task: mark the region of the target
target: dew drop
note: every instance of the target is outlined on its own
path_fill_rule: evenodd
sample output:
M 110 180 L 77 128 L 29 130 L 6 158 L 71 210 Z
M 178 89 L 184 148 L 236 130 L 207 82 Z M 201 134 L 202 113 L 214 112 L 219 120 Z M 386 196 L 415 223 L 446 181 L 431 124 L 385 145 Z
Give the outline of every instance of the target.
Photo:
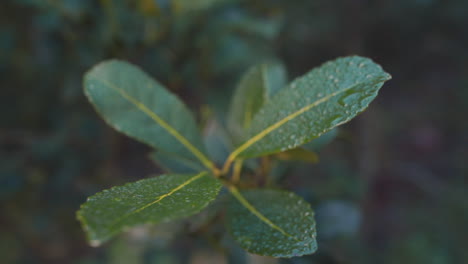
M 346 107 L 349 104 L 351 104 L 357 100 L 358 100 L 359 96 L 359 92 L 358 92 L 354 90 L 349 90 L 345 92 L 342 97 L 339 98 L 338 103 L 341 105 Z
M 342 119 L 343 118 L 339 115 L 335 115 L 333 116 L 329 119 L 327 120 L 330 124 L 332 126 L 337 125 Z

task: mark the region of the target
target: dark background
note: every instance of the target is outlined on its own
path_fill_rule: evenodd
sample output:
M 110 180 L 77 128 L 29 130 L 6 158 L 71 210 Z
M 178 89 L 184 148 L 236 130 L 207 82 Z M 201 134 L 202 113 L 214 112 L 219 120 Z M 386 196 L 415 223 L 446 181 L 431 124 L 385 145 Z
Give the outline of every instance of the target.
M 314 1 L 170 0 L 1 0 L 0 8 L 0 263 L 228 263 L 399 263 L 426 264 L 463 263 L 468 259 L 468 194 L 467 189 L 468 159 L 468 0 L 318 0 Z M 89 248 L 74 213 L 88 196 L 105 188 L 146 177 L 162 171 L 146 157 L 149 148 L 115 132 L 100 119 L 83 95 L 81 79 L 84 72 L 96 63 L 108 58 L 124 59 L 139 65 L 184 100 L 196 113 L 201 125 L 214 117 L 221 123 L 236 81 L 250 65 L 273 58 L 280 58 L 288 68 L 290 79 L 300 75 L 328 60 L 354 54 L 371 57 L 393 76 L 366 112 L 340 128 L 337 138 L 319 152 L 321 161 L 317 165 L 298 164 L 282 172 L 280 185 L 299 194 L 308 200 L 317 212 L 319 251 L 311 256 L 281 260 L 248 256 L 234 246 L 221 225 L 216 223 L 208 230 L 192 228 L 194 224 L 187 221 L 155 227 L 137 228 L 98 248 Z

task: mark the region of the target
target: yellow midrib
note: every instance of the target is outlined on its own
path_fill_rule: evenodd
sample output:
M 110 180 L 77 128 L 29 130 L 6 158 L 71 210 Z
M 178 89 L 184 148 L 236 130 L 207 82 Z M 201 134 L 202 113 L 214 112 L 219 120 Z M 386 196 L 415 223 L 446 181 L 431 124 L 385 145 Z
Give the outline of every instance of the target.
M 176 130 L 165 121 L 152 111 L 145 105 L 140 102 L 136 99 L 131 96 L 123 90 L 115 85 L 105 80 L 94 78 L 98 81 L 101 82 L 117 92 L 124 98 L 133 104 L 139 109 L 146 114 L 159 125 L 162 127 L 170 134 L 174 137 L 191 152 L 194 156 L 200 160 L 204 166 L 213 171 L 216 170 L 212 162 Z
M 126 218 L 130 216 L 140 212 L 145 209 L 153 205 L 158 203 L 165 198 L 173 194 L 191 183 L 196 180 L 206 175 L 207 173 L 206 171 L 198 174 L 194 176 L 178 186 L 167 193 L 159 196 L 153 201 L 139 208 L 128 213 L 117 219 L 111 224 L 109 225 L 109 229 L 110 229 L 117 224 Z
M 247 209 L 258 218 L 273 229 L 277 230 L 285 236 L 290 237 L 296 240 L 298 240 L 297 238 L 283 230 L 283 229 L 272 222 L 255 208 L 250 202 L 246 200 L 238 190 L 236 187 L 231 185 L 228 188 L 232 195 Z
M 335 96 L 352 88 L 351 86 L 350 88 L 344 89 L 330 94 L 306 106 L 287 116 L 279 121 L 268 127 L 253 137 L 248 140 L 232 152 L 229 156 L 227 160 L 226 164 L 230 164 L 234 160 L 236 159 L 238 155 L 258 141 L 260 140 L 273 131 L 277 129 L 287 122 L 295 118 L 301 114 L 322 103 L 327 101 L 331 98 Z

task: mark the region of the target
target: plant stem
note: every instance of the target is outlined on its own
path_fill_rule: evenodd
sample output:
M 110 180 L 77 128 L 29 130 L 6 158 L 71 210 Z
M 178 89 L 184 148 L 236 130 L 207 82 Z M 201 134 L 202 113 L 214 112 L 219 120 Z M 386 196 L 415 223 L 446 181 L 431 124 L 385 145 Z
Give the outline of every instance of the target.
M 240 179 L 241 171 L 243 163 L 243 160 L 237 160 L 234 164 L 233 170 L 232 181 L 235 185 L 236 184 L 238 183 Z

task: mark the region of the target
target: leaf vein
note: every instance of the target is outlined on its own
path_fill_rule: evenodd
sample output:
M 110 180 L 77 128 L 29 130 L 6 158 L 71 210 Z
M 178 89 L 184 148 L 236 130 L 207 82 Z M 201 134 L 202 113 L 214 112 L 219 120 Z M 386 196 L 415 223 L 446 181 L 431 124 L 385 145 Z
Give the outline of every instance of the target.
M 136 214 L 153 205 L 158 203 L 165 198 L 170 196 L 176 192 L 180 190 L 191 183 L 202 177 L 206 175 L 208 173 L 205 171 L 198 174 L 197 174 L 178 186 L 167 193 L 159 196 L 153 201 L 144 205 L 143 206 L 124 215 L 117 219 L 110 225 L 110 229 L 125 219 L 132 215 Z
M 238 201 L 247 209 L 258 218 L 273 229 L 277 230 L 285 236 L 292 238 L 298 241 L 299 241 L 296 237 L 288 233 L 280 227 L 275 224 L 261 213 L 248 201 L 243 197 L 236 187 L 232 186 L 228 186 L 229 190 Z
M 148 115 L 154 121 L 163 128 L 183 145 L 197 158 L 201 161 L 204 166 L 211 170 L 215 171 L 215 167 L 205 155 L 194 146 L 183 136 L 176 130 L 171 126 L 164 120 L 146 106 L 120 88 L 111 83 L 104 80 L 99 79 L 95 78 L 117 92 L 124 98 L 133 104 L 141 111 Z
M 225 165 L 229 166 L 232 161 L 236 159 L 238 155 L 251 146 L 255 143 L 263 138 L 289 121 L 295 118 L 301 114 L 322 103 L 327 101 L 333 97 L 350 89 L 355 86 L 351 86 L 351 87 L 331 93 L 331 94 L 320 99 L 304 107 L 289 115 L 279 121 L 268 127 L 253 137 L 248 140 L 232 152 L 229 156 Z

